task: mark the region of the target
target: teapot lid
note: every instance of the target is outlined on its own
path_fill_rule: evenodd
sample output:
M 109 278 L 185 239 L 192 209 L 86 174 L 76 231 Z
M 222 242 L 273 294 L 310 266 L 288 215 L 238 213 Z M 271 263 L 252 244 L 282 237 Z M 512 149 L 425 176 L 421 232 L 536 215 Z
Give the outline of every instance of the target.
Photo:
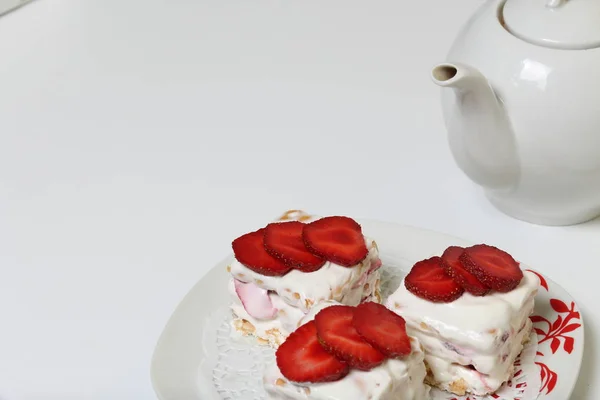
M 576 50 L 589 49 L 600 46 L 600 1 L 596 0 L 507 0 L 504 5 L 499 16 L 505 28 L 515 36 L 530 43 L 550 48 Z

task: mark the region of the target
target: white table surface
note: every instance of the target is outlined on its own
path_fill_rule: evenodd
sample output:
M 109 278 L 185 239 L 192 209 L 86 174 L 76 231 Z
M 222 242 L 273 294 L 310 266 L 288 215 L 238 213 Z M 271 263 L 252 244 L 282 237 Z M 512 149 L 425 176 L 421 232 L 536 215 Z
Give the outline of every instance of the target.
M 443 59 L 455 33 L 481 0 L 373 1 L 345 0 L 128 0 L 38 0 L 0 19 L 0 400 L 154 399 L 149 377 L 149 362 L 158 336 L 177 304 L 198 279 L 230 251 L 230 240 L 290 208 L 302 208 L 320 214 L 341 214 L 394 221 L 428 228 L 503 247 L 565 287 L 579 302 L 586 325 L 586 356 L 574 399 L 597 399 L 600 392 L 600 316 L 598 280 L 600 221 L 564 228 L 536 226 L 510 219 L 493 209 L 454 164 L 448 149 L 439 106 L 439 90 L 429 81 L 429 68 Z

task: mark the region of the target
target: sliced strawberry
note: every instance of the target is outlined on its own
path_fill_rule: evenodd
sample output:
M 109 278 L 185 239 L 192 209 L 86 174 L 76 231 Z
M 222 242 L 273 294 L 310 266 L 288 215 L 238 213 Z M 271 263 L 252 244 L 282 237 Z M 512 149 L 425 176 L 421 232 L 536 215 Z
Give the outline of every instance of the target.
M 303 239 L 306 246 L 312 253 L 320 257 L 337 264 L 345 266 L 353 266 L 364 260 L 368 253 L 361 227 L 357 222 L 350 218 L 341 216 L 334 216 L 320 219 L 305 225 L 303 232 Z
M 476 296 L 483 296 L 489 292 L 490 288 L 485 285 L 478 280 L 477 277 L 466 270 L 459 259 L 464 250 L 464 247 L 454 246 L 449 246 L 444 252 L 441 257 L 446 262 L 445 271 L 448 275 L 452 277 L 457 284 L 461 286 L 464 290 Z
M 499 292 L 508 292 L 517 287 L 523 277 L 523 273 L 518 263 L 511 255 L 504 251 L 492 246 L 484 244 L 478 244 L 465 249 L 460 259 L 466 270 L 474 275 L 484 284 Z
M 284 377 L 294 382 L 308 382 L 312 383 L 323 382 L 330 382 L 340 380 L 349 373 L 349 366 L 324 350 L 319 343 L 317 336 L 317 329 L 314 321 L 310 321 L 300 327 L 295 331 L 289 335 L 287 339 L 280 345 L 276 352 L 276 363 Z
M 417 262 L 405 278 L 404 282 L 406 289 L 417 296 L 433 302 L 450 302 L 455 300 L 461 296 L 464 292 L 463 288 L 458 285 L 452 278 L 445 273 L 445 269 L 446 263 L 438 255 L 433 257 Z
M 317 313 L 315 319 L 319 341 L 326 351 L 332 354 L 339 359 L 345 361 L 350 367 L 362 370 L 369 370 L 379 365 L 385 361 L 385 356 L 362 338 L 353 326 L 354 307 L 339 305 L 335 305 L 326 308 Z
M 366 302 L 357 306 L 354 312 L 353 321 L 353 326 L 364 340 L 388 357 L 403 357 L 411 353 L 411 344 L 408 336 L 406 332 L 406 323 L 403 318 L 380 304 L 372 302 Z
M 291 268 L 276 258 L 268 254 L 265 249 L 263 244 L 264 228 L 248 233 L 237 238 L 232 242 L 232 246 L 235 257 L 241 264 L 254 271 L 263 275 L 270 276 L 281 276 L 287 273 Z
M 290 267 L 306 272 L 312 272 L 317 270 L 325 264 L 325 260 L 311 253 L 306 247 L 302 239 L 302 234 L 305 224 L 297 221 L 291 221 L 289 222 L 272 223 L 266 226 L 264 233 L 264 247 L 269 254 L 277 258 Z

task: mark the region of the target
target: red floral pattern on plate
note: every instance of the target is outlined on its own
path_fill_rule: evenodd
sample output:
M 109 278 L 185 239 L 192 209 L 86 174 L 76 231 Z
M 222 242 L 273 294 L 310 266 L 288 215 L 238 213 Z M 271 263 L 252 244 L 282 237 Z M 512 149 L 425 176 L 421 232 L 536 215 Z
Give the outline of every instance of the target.
M 525 270 L 533 273 L 538 276 L 538 277 L 540 280 L 540 285 L 548 291 L 549 291 L 549 289 L 548 284 L 546 280 L 541 274 L 536 271 L 529 269 Z
M 575 340 L 572 336 L 572 332 L 580 328 L 583 324 L 574 321 L 581 321 L 580 313 L 576 309 L 576 305 L 572 300 L 568 306 L 563 300 L 555 298 L 551 298 L 549 302 L 551 308 L 557 313 L 556 317 L 553 321 L 543 316 L 533 314 L 530 318 L 534 325 L 534 329 L 538 336 L 538 346 L 550 341 L 550 350 L 553 355 L 561 349 L 561 338 L 562 340 L 562 350 L 571 355 L 575 345 Z M 536 359 L 536 363 L 540 368 L 540 376 L 542 384 L 539 392 L 549 394 L 554 390 L 559 379 L 559 375 L 550 368 L 544 360 L 544 353 L 538 350 Z M 549 291 L 547 282 L 542 275 L 537 272 L 532 270 L 528 270 L 535 274 L 540 278 L 541 286 Z

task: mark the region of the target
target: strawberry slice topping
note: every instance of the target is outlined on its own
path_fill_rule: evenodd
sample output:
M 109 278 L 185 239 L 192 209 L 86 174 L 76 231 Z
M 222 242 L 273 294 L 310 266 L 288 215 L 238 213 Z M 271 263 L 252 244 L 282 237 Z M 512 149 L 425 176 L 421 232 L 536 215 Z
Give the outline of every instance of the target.
M 493 246 L 483 244 L 479 244 L 466 248 L 460 257 L 460 260 L 466 270 L 476 276 L 482 283 L 499 292 L 509 292 L 518 286 L 523 277 L 523 273 L 517 261 L 508 253 Z
M 433 257 L 417 262 L 405 278 L 404 283 L 408 291 L 421 298 L 434 302 L 452 302 L 461 296 L 464 292 L 463 288 L 456 283 L 452 278 L 445 273 L 446 263 L 442 258 L 438 256 Z
M 312 272 L 317 270 L 325 264 L 325 260 L 311 253 L 306 247 L 302 238 L 302 234 L 305 224 L 298 221 L 289 221 L 291 222 L 272 223 L 266 226 L 264 233 L 264 246 L 267 252 L 289 266 L 304 272 Z
M 350 367 L 362 370 L 369 370 L 383 363 L 386 359 L 384 355 L 364 340 L 358 333 L 353 325 L 354 307 L 341 305 L 333 305 L 322 310 L 315 316 L 315 320 L 319 341 L 323 348 L 339 359 L 345 361 Z
M 353 325 L 356 330 L 362 338 L 386 356 L 389 357 L 403 357 L 411 353 L 411 344 L 408 336 L 406 332 L 406 323 L 403 318 L 380 304 L 372 302 L 366 302 L 357 306 L 354 312 Z
M 361 226 L 351 218 L 340 216 L 333 216 L 320 219 L 305 225 L 302 233 L 303 241 L 310 252 L 324 259 L 343 266 L 353 266 L 359 263 L 366 258 L 368 252 L 362 232 Z
M 250 232 L 235 239 L 232 243 L 233 251 L 236 259 L 242 264 L 253 271 L 266 276 L 281 276 L 286 274 L 291 268 L 276 258 L 267 253 L 263 245 L 264 227 L 254 232 Z
M 295 331 L 289 335 L 287 339 L 280 345 L 276 352 L 276 363 L 284 377 L 294 382 L 308 382 L 312 383 L 337 381 L 347 375 L 349 371 L 349 366 L 324 350 L 324 349 L 319 343 L 317 336 L 317 329 L 314 321 L 310 321 L 300 327 Z
M 452 277 L 456 283 L 462 287 L 467 292 L 476 296 L 483 296 L 489 292 L 490 288 L 485 285 L 478 280 L 477 277 L 466 270 L 459 259 L 464 250 L 464 247 L 454 246 L 449 246 L 444 252 L 441 257 L 446 262 L 445 273 Z

